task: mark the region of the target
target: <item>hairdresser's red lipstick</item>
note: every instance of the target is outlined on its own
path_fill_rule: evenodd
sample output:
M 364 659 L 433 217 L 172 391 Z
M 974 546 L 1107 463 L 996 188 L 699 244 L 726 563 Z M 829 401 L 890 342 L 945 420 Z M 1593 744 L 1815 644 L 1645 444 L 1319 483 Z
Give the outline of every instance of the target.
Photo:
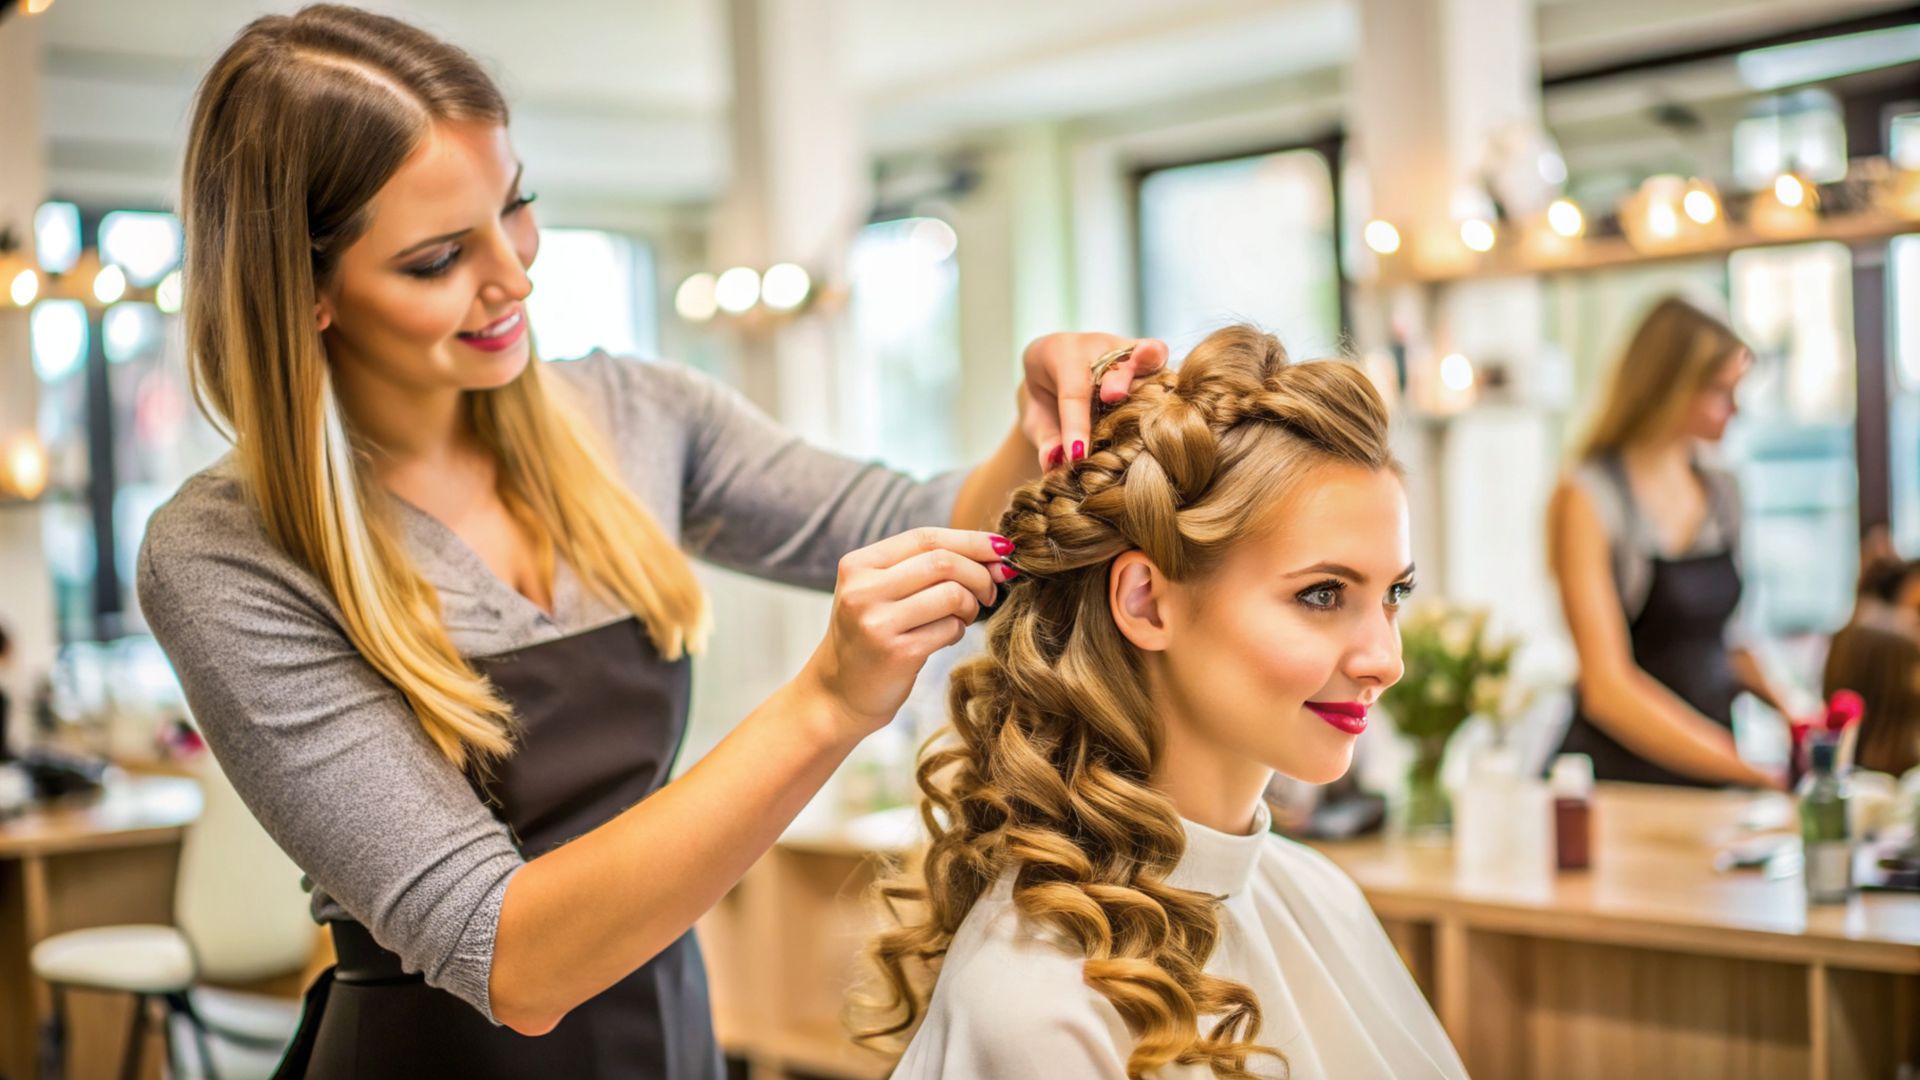
M 1305 707 L 1313 712 L 1330 725 L 1349 735 L 1358 735 L 1366 729 L 1368 705 L 1357 702 L 1310 702 L 1305 702 Z

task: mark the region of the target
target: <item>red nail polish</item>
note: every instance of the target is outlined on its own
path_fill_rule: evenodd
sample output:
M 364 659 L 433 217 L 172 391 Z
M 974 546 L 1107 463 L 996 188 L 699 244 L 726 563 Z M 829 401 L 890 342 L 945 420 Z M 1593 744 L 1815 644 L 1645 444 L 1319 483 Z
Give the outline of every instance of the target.
M 1003 563 L 1002 567 L 1005 577 L 1004 581 L 1010 581 L 1019 576 L 1019 571 L 1012 566 Z
M 1047 460 L 1047 468 L 1051 469 L 1060 465 L 1064 459 L 1064 452 L 1062 447 L 1055 446 L 1049 453 Z
M 1073 444 L 1073 460 L 1078 461 L 1084 459 L 1086 454 L 1084 441 L 1076 440 Z
M 1013 542 L 996 534 L 991 536 L 991 545 L 996 554 L 1003 556 L 1011 554 L 1014 549 Z

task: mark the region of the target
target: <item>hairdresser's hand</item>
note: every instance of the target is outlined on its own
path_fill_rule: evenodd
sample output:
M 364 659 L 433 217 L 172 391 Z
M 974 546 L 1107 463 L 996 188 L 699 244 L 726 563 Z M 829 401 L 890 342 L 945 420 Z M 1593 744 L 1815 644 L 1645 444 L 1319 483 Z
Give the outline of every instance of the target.
M 1168 357 L 1167 344 L 1155 338 L 1134 339 L 1099 333 L 1054 333 L 1036 339 L 1024 350 L 1024 377 L 1018 396 L 1021 430 L 1036 449 L 1042 470 L 1086 456 L 1091 426 L 1092 365 L 1106 353 L 1129 344 L 1135 347 L 1131 356 L 1110 366 L 1098 390 L 1102 401 L 1110 404 L 1124 399 L 1135 379 L 1165 367 Z
M 899 534 L 848 554 L 840 561 L 829 630 L 798 678 L 805 688 L 824 696 L 840 728 L 836 735 L 858 739 L 888 723 L 904 702 L 928 656 L 957 641 L 981 610 L 995 601 L 995 585 L 1014 576 L 1000 560 L 1013 551 L 1010 542 L 991 533 L 930 527 Z

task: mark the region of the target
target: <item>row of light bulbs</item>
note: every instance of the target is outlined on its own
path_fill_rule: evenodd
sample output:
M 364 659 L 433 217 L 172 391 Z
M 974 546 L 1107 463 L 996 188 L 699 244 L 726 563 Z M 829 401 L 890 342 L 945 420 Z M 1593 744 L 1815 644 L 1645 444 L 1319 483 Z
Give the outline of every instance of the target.
M 112 263 L 92 267 L 85 264 L 90 260 L 97 263 L 97 256 L 90 254 L 71 270 L 60 274 L 48 274 L 15 258 L 0 258 L 0 279 L 6 282 L 4 299 L 14 307 L 26 308 L 43 299 L 72 299 L 103 307 L 127 299 L 149 299 L 165 314 L 177 314 L 184 296 L 181 274 L 178 268 L 167 273 L 149 290 L 133 285 L 124 268 Z
M 1720 196 L 1711 183 L 1702 179 L 1663 175 L 1648 178 L 1622 206 L 1621 223 L 1629 241 L 1637 248 L 1650 251 L 1704 240 L 1724 230 L 1726 215 Z M 1749 223 L 1758 233 L 1787 236 L 1811 228 L 1819 199 L 1816 188 L 1792 172 L 1780 174 L 1771 186 L 1757 195 L 1749 208 Z M 1552 201 L 1531 229 L 1536 237 L 1552 237 L 1563 243 L 1582 239 L 1587 227 L 1586 215 L 1577 203 L 1564 197 Z M 1498 245 L 1501 233 L 1490 219 L 1475 216 L 1457 222 L 1460 244 L 1473 253 L 1485 255 Z M 1362 239 L 1377 256 L 1394 256 L 1404 245 L 1400 230 L 1391 222 L 1377 218 L 1364 225 Z
M 694 323 L 705 323 L 718 316 L 745 317 L 758 309 L 777 316 L 796 314 L 815 296 L 814 282 L 806 269 L 795 263 L 777 263 L 762 272 L 748 266 L 736 266 L 717 274 L 702 271 L 689 276 L 675 289 L 674 308 L 681 318 Z

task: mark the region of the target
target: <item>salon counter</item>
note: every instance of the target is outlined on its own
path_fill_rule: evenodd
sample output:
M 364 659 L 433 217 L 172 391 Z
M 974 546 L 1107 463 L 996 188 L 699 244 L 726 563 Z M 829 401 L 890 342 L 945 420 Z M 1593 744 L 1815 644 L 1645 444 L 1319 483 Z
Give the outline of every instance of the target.
M 1793 827 L 1790 800 L 1736 793 L 1602 784 L 1596 793 L 1591 871 L 1515 876 L 1499 881 L 1458 878 L 1449 848 L 1410 845 L 1386 838 L 1317 845 L 1358 881 L 1478 1080 L 1529 1077 L 1892 1077 L 1899 1062 L 1920 1062 L 1920 895 L 1865 894 L 1840 907 L 1807 908 L 1799 878 L 1714 870 L 1714 853 L 1731 840 Z M 867 898 L 877 849 L 843 837 L 788 838 L 767 855 L 701 925 L 723 1045 L 749 1061 L 756 1080 L 793 1076 L 881 1077 L 887 1062 L 847 1041 L 841 1004 L 876 920 Z
M 1447 848 L 1423 848 L 1378 838 L 1321 847 L 1359 883 L 1453 1037 L 1476 1080 L 1522 1077 L 1712 1076 L 1849 1078 L 1893 1076 L 1900 1062 L 1920 1062 L 1920 895 L 1863 893 L 1844 905 L 1808 908 L 1799 877 L 1714 870 L 1714 853 L 1734 840 L 1793 827 L 1792 802 L 1785 797 L 1602 783 L 1595 795 L 1592 870 L 1464 881 L 1454 871 Z

